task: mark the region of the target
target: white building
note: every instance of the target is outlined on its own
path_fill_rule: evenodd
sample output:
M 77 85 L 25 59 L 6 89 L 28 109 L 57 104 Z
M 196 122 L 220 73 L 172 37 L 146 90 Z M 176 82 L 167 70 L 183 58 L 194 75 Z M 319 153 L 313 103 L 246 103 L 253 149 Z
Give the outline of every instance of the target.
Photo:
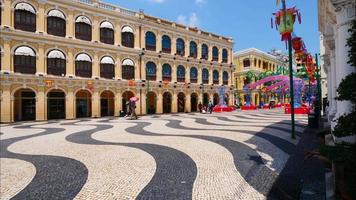
M 353 72 L 354 68 L 348 64 L 348 52 L 349 48 L 346 46 L 346 42 L 350 35 L 348 31 L 352 20 L 355 19 L 355 10 L 356 0 L 318 0 L 318 6 L 319 30 L 321 33 L 321 48 L 322 66 L 326 73 L 327 77 L 328 89 L 327 89 L 329 104 L 328 118 L 330 120 L 336 119 L 340 116 L 350 111 L 351 103 L 347 101 L 336 101 L 337 93 L 336 89 L 344 77 Z M 336 123 L 331 121 L 331 126 L 334 127 Z

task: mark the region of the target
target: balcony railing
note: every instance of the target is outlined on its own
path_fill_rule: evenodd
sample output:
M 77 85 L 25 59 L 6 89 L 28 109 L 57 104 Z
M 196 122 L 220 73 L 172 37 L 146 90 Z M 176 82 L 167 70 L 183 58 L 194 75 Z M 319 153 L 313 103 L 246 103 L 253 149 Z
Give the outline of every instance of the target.
M 116 11 L 121 13 L 125 15 L 134 16 L 136 16 L 137 13 L 134 11 L 133 11 L 119 7 L 118 6 L 107 3 L 101 2 L 95 3 L 91 0 L 76 0 L 77 2 L 91 6 L 100 8 L 108 10 Z

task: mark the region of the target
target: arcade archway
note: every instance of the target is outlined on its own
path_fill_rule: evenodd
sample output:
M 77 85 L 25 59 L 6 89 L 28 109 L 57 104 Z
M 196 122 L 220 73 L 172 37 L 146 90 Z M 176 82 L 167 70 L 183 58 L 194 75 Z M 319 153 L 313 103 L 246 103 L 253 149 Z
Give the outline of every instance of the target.
M 36 118 L 36 95 L 34 91 L 30 89 L 20 89 L 14 93 L 14 121 L 20 121 L 35 120 Z
M 92 102 L 91 100 L 92 96 L 90 92 L 86 90 L 81 90 L 76 93 L 76 117 L 79 118 L 86 117 L 90 117 L 91 115 L 91 106 Z
M 219 103 L 219 96 L 216 92 L 213 96 L 213 101 L 214 105 L 220 104 Z
M 102 117 L 107 116 L 114 116 L 115 102 L 115 100 L 114 93 L 110 91 L 106 90 L 107 91 L 102 92 L 100 96 L 101 114 Z
M 146 98 L 147 98 L 146 101 L 147 102 L 146 106 L 147 110 L 147 114 L 155 114 L 156 112 L 156 105 L 157 97 L 155 93 L 153 92 L 148 92 Z
M 203 105 L 207 106 L 209 102 L 209 94 L 208 93 L 204 93 L 203 96 Z
M 184 112 L 185 110 L 185 94 L 182 92 L 180 92 L 177 97 L 178 98 L 177 101 L 177 108 L 178 112 Z
M 190 103 L 191 101 L 191 112 L 197 112 L 198 99 L 198 95 L 196 93 L 192 93 L 191 96 Z
M 134 93 L 130 91 L 125 91 L 122 95 L 122 108 L 124 113 L 126 114 L 128 112 L 128 108 L 127 103 L 130 99 L 130 98 L 134 97 Z
M 163 95 L 163 113 L 171 113 L 171 105 L 172 97 L 170 93 L 169 92 L 165 92 Z
M 65 117 L 65 94 L 62 90 L 56 89 L 54 89 L 47 93 L 47 119 L 64 119 Z

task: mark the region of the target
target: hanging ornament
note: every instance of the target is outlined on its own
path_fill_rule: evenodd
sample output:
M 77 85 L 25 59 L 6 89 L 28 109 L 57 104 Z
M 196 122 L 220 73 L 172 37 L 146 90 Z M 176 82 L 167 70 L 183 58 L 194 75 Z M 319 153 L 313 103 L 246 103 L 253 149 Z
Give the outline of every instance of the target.
M 276 17 L 275 21 L 278 26 L 278 31 L 280 32 L 282 41 L 288 41 L 288 39 L 291 39 L 291 35 L 293 31 L 293 27 L 295 22 L 296 17 L 298 16 L 298 20 L 300 24 L 301 23 L 301 19 L 300 15 L 298 11 L 295 7 L 287 9 L 286 8 L 285 15 L 283 10 L 279 10 L 278 12 L 272 14 Z

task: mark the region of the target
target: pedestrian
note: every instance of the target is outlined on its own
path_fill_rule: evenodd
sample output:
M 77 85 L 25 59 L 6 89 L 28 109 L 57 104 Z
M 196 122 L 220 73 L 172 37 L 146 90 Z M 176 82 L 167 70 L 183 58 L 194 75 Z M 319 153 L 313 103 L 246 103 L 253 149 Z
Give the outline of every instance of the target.
M 125 113 L 126 111 L 125 116 L 127 117 L 131 114 L 130 110 L 131 112 L 130 107 L 130 102 L 128 99 L 125 104 L 126 108 Z
M 131 119 L 137 119 L 138 118 L 135 111 L 136 107 L 136 102 L 135 101 L 131 101 L 130 104 L 131 115 Z
M 202 108 L 203 106 L 201 102 L 199 102 L 198 106 L 200 114 L 201 112 L 202 114 Z
M 213 108 L 214 106 L 212 102 L 210 101 L 208 104 L 209 113 L 212 114 Z

